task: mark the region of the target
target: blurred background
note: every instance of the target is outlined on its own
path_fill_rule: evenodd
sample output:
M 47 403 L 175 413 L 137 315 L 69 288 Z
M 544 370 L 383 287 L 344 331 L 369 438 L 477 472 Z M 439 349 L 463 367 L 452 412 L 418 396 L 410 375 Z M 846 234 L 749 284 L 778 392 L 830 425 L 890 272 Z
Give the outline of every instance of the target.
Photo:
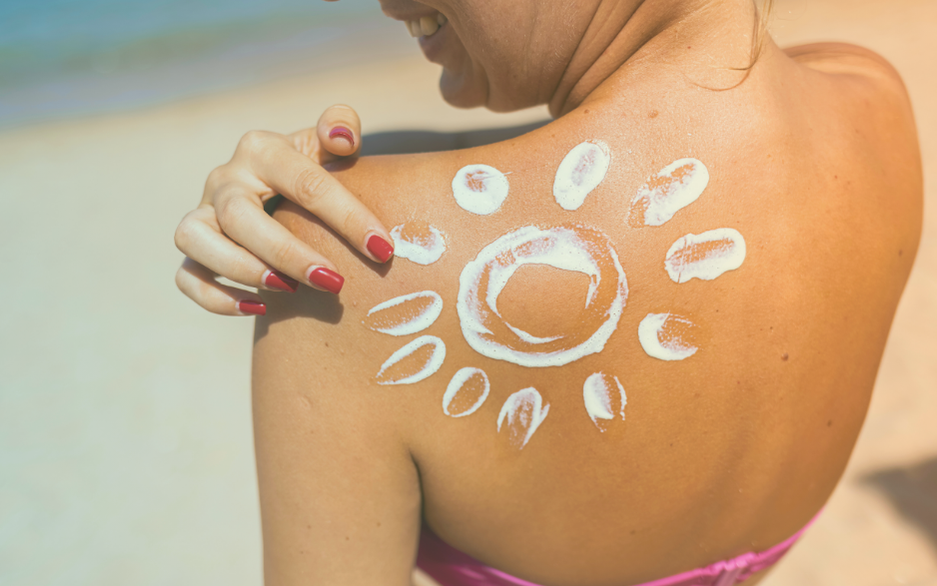
M 0 273 L 4 276 L 0 327 L 0 586 L 219 584 L 232 586 L 261 584 L 261 549 L 250 418 L 249 373 L 252 320 L 207 315 L 176 291 L 172 278 L 181 258 L 171 242 L 176 223 L 198 202 L 207 172 L 228 159 L 242 133 L 257 128 L 288 132 L 314 124 L 323 109 L 339 101 L 355 106 L 367 132 L 401 129 L 458 130 L 519 124 L 546 118 L 543 108 L 507 115 L 450 109 L 437 95 L 437 67 L 426 63 L 402 24 L 384 19 L 375 0 L 253 0 L 0 0 Z M 904 76 L 916 111 L 925 166 L 926 210 L 924 239 L 888 345 L 868 419 L 846 475 L 818 523 L 766 581 L 764 586 L 937 586 L 937 216 L 933 178 L 937 172 L 937 0 L 777 0 L 771 30 L 781 46 L 818 40 L 846 41 L 868 46 L 888 58 Z

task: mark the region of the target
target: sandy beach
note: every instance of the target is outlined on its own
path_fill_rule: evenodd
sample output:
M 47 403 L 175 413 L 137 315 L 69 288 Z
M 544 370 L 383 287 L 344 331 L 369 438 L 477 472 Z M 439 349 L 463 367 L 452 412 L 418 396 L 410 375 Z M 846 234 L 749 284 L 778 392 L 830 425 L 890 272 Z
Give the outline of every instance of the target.
M 0 190 L 6 210 L 0 219 L 5 310 L 0 318 L 0 370 L 4 375 L 0 405 L 0 586 L 200 584 L 253 585 L 262 583 L 260 537 L 250 418 L 249 376 L 252 321 L 207 315 L 176 290 L 172 277 L 181 259 L 171 240 L 177 222 L 198 202 L 206 173 L 229 158 L 240 136 L 252 128 L 288 132 L 313 124 L 324 107 L 343 101 L 358 109 L 366 133 L 402 129 L 454 130 L 516 125 L 546 118 L 545 108 L 506 115 L 452 109 L 438 96 L 436 67 L 425 62 L 414 45 L 412 56 L 383 60 L 378 46 L 370 62 L 124 113 L 30 126 L 0 132 Z M 819 40 L 847 41 L 870 47 L 890 59 L 905 79 L 915 108 L 924 160 L 926 199 L 924 236 L 914 270 L 894 324 L 868 418 L 844 479 L 817 524 L 765 582 L 765 586 L 937 586 L 937 370 L 937 119 L 937 1 L 785 0 L 778 3 L 772 30 L 781 46 Z

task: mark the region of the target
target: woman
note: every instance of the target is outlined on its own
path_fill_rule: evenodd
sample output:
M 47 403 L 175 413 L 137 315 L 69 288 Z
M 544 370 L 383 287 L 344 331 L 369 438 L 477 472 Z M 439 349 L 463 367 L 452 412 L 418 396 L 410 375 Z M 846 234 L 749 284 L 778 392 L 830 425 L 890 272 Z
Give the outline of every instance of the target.
M 255 427 L 267 584 L 407 584 L 414 561 L 444 584 L 681 584 L 756 584 L 821 508 L 839 479 L 861 427 L 891 320 L 916 252 L 921 222 L 921 171 L 912 114 L 900 78 L 883 59 L 859 47 L 829 44 L 782 50 L 758 33 L 758 15 L 749 0 L 511 0 L 383 0 L 384 13 L 407 23 L 429 59 L 443 66 L 441 89 L 449 103 L 505 111 L 547 102 L 556 120 L 517 139 L 434 154 L 328 159 L 353 153 L 360 143 L 357 120 L 347 108 L 327 111 L 315 134 L 245 136 L 231 163 L 211 174 L 202 207 L 181 225 L 176 240 L 190 258 L 177 277 L 181 288 L 206 308 L 223 313 L 265 312 L 256 329 L 253 376 Z M 213 283 L 214 272 L 248 285 L 295 289 L 293 280 L 321 289 L 254 297 Z M 276 192 L 289 199 L 268 219 L 260 204 Z

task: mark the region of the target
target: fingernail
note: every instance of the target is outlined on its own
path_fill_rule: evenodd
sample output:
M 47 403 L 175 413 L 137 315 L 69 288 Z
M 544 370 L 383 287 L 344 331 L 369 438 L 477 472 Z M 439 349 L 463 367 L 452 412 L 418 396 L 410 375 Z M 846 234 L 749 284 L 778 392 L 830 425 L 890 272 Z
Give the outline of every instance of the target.
M 266 286 L 288 292 L 296 292 L 298 288 L 298 282 L 282 273 L 276 271 L 266 270 L 263 277 L 263 282 Z
M 372 235 L 367 242 L 367 250 L 383 263 L 390 259 L 393 254 L 393 247 L 386 241 L 378 235 Z
M 334 294 L 338 294 L 343 287 L 344 279 L 341 275 L 329 269 L 322 267 L 317 267 L 311 271 L 308 278 L 310 282 Z
M 250 314 L 264 316 L 266 312 L 266 307 L 264 303 L 248 300 L 242 300 L 237 302 L 236 306 L 239 312 L 246 314 Z
M 351 146 L 355 145 L 354 137 L 351 131 L 346 128 L 341 126 L 337 126 L 330 131 L 329 136 L 330 139 L 338 137 L 347 140 Z

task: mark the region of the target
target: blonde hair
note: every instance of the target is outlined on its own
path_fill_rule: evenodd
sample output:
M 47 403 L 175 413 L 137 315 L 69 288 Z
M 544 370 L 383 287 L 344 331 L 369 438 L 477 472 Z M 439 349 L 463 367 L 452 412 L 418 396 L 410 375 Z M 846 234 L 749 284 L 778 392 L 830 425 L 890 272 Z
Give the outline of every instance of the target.
M 735 69 L 742 71 L 748 71 L 752 69 L 760 57 L 767 41 L 770 37 L 768 26 L 770 17 L 774 4 L 774 0 L 764 0 L 761 10 L 758 10 L 758 5 L 757 0 L 754 0 L 757 14 L 753 27 L 752 46 L 750 60 L 748 65 L 744 67 Z

